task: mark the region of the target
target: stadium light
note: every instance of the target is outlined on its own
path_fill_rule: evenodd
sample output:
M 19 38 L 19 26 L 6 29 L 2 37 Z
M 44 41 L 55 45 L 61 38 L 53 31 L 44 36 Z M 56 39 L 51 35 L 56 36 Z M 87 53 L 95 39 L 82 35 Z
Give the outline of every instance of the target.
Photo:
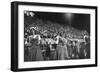
M 35 14 L 36 13 L 30 12 L 31 17 L 33 17 Z
M 73 18 L 73 14 L 71 13 L 66 13 L 65 15 L 68 20 L 69 25 L 71 26 L 71 23 Z

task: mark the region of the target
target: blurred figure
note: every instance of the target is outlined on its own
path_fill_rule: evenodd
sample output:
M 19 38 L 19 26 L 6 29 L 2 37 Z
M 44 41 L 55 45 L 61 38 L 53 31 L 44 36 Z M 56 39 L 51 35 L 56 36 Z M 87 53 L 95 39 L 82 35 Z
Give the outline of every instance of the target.
M 40 46 L 38 44 L 38 40 L 37 39 L 33 39 L 31 40 L 32 46 L 30 47 L 30 51 L 31 61 L 42 61 L 43 60 L 42 51 L 40 50 Z

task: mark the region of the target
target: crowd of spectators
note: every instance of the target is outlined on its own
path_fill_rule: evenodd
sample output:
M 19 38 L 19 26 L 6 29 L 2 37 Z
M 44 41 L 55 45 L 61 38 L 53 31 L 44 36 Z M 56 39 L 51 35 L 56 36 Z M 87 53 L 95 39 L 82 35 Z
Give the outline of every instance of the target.
M 34 61 L 55 60 L 61 60 L 78 59 L 83 59 L 90 58 L 90 38 L 89 33 L 85 30 L 79 30 L 72 27 L 64 24 L 65 25 L 57 23 L 47 20 L 40 19 L 35 17 L 28 16 L 24 16 L 24 43 L 25 41 L 24 46 L 25 49 L 24 54 L 24 61 Z M 60 41 L 57 43 L 52 43 L 54 44 L 48 43 L 49 41 L 47 39 L 58 41 L 56 40 L 58 36 L 61 38 L 57 39 Z M 37 38 L 33 38 L 35 34 L 36 36 L 37 34 Z M 44 40 L 45 44 L 41 44 L 41 42 L 43 42 Z M 42 39 L 39 39 L 40 38 Z M 67 43 L 64 43 L 65 42 Z

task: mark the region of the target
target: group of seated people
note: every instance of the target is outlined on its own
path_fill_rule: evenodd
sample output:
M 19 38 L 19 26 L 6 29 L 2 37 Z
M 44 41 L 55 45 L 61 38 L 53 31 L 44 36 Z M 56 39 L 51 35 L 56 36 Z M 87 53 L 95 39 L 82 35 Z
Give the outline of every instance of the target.
M 52 33 L 46 30 L 45 32 L 37 31 L 39 30 L 35 27 L 30 27 L 30 29 L 25 31 L 24 42 L 24 49 L 25 47 L 24 56 L 24 61 L 38 61 L 53 60 L 63 60 L 78 59 L 83 59 L 90 58 L 90 52 L 89 54 L 90 47 L 89 47 L 90 45 L 89 40 L 89 36 L 85 35 L 84 35 L 82 39 L 74 38 L 70 38 L 68 37 L 63 33 L 62 32 Z

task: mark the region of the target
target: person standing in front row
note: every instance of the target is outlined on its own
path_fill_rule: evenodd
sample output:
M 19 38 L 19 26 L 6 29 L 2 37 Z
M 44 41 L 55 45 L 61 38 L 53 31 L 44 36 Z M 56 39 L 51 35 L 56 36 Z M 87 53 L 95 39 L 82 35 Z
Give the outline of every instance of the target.
M 30 47 L 30 51 L 31 61 L 42 61 L 43 59 L 42 52 L 38 43 L 38 40 L 37 39 L 33 39 L 31 40 L 32 46 Z

